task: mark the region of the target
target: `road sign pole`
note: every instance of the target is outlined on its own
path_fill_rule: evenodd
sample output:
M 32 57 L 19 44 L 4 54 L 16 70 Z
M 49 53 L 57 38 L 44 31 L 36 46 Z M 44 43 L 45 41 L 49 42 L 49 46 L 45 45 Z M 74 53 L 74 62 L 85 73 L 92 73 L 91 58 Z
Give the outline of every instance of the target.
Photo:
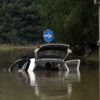
M 98 5 L 98 18 L 99 30 L 99 79 L 100 77 L 100 5 Z M 99 99 L 100 97 L 100 79 L 99 81 Z
M 99 46 L 100 44 L 100 5 L 98 5 L 98 17 L 99 29 Z
M 98 25 L 99 37 L 98 45 L 99 47 L 99 79 L 100 77 L 100 0 L 94 0 L 94 4 L 98 4 L 98 23 L 99 27 Z M 99 99 L 100 97 L 100 78 L 99 80 Z

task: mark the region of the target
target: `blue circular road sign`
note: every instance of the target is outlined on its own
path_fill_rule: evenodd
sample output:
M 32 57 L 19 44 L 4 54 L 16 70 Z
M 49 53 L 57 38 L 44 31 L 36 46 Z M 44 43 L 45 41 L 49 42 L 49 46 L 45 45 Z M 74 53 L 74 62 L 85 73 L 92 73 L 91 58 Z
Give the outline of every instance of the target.
M 43 37 L 46 42 L 51 42 L 53 39 L 54 38 L 53 31 L 49 29 L 48 29 L 43 33 Z

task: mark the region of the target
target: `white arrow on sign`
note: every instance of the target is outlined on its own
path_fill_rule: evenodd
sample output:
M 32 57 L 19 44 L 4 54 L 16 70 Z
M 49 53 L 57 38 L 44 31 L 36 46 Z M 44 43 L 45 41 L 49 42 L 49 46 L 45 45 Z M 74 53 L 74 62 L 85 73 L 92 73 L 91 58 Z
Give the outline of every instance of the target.
M 53 35 L 49 33 L 48 35 L 43 35 L 46 37 L 51 38 L 52 36 Z

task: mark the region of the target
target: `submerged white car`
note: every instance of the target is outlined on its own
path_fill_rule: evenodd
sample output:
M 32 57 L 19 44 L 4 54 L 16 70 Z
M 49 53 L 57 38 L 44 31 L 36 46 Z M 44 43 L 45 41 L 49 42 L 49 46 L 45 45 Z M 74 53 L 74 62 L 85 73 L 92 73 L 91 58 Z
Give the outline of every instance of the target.
M 54 70 L 52 71 L 56 70 L 54 71 L 62 70 L 66 70 L 68 71 L 69 69 L 67 65 L 66 66 L 66 61 L 68 61 L 67 59 L 70 53 L 72 53 L 72 52 L 69 48 L 70 46 L 66 44 L 61 44 L 56 43 L 52 44 L 48 44 L 42 45 L 34 50 L 35 57 L 34 58 L 28 57 L 23 57 L 23 58 L 18 60 L 12 64 L 12 65 L 9 69 L 9 71 L 13 70 L 14 66 L 17 65 L 19 66 L 17 67 L 21 70 L 30 71 L 50 71 Z

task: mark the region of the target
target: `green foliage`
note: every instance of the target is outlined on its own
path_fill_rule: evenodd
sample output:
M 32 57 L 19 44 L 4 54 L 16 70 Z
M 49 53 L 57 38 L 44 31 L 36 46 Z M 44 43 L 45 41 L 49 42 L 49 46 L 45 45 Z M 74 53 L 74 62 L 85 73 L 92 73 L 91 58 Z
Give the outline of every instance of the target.
M 3 0 L 3 1 L 0 7 L 0 23 L 1 21 L 0 28 L 0 39 L 4 41 L 4 42 L 15 43 L 13 42 L 18 43 L 24 43 L 25 41 L 28 42 L 33 42 L 39 40 L 41 40 L 42 36 L 41 38 L 41 31 L 42 27 L 40 21 L 40 12 L 39 8 L 40 10 L 39 4 L 36 4 L 35 0 L 34 1 L 32 0 Z
M 0 5 L 0 42 L 11 43 L 16 43 L 14 44 L 21 43 L 29 43 L 40 42 L 40 43 L 43 41 L 42 36 L 44 30 L 48 28 L 54 30 L 55 40 L 56 42 L 67 43 L 73 46 L 75 46 L 77 45 L 82 48 L 89 47 L 90 47 L 94 44 L 95 44 L 98 39 L 98 23 L 97 6 L 94 5 L 93 0 L 1 0 Z
M 43 0 L 45 1 L 45 4 L 43 10 L 44 13 L 43 14 L 44 17 L 50 17 L 53 19 L 48 20 L 48 23 L 46 25 L 53 29 L 55 33 L 56 40 L 60 42 L 72 44 L 71 45 L 80 45 L 86 46 L 90 45 L 94 43 L 98 40 L 98 24 L 97 19 L 98 21 L 97 12 L 97 7 L 94 6 L 93 1 L 89 0 L 45 0 L 47 1 Z

